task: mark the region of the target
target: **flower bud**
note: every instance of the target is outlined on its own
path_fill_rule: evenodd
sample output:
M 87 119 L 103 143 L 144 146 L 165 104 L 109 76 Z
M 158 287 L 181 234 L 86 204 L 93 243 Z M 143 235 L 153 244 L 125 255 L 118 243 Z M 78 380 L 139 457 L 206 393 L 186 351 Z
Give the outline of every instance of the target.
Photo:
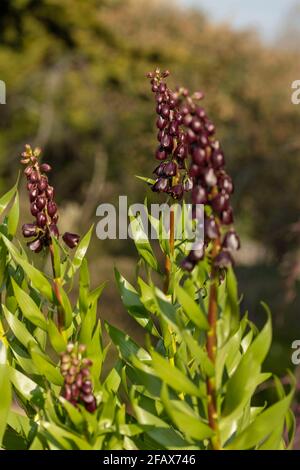
M 228 195 L 223 193 L 219 193 L 211 202 L 212 207 L 214 211 L 219 212 L 221 212 L 227 209 L 229 204 L 229 199 Z
M 205 235 L 207 238 L 211 240 L 219 238 L 220 234 L 220 231 L 218 226 L 216 222 L 214 216 L 213 218 L 212 216 L 206 219 L 205 220 L 204 225 Z
M 167 191 L 169 183 L 167 179 L 165 178 L 159 178 L 151 188 L 153 192 L 163 192 Z
M 67 246 L 72 249 L 76 247 L 78 245 L 80 237 L 76 234 L 67 232 L 62 237 Z
M 40 238 L 37 238 L 37 239 L 33 241 L 28 243 L 27 245 L 30 250 L 36 253 L 38 253 L 42 250 L 43 246 L 42 242 Z
M 46 216 L 43 212 L 39 212 L 37 215 L 37 225 L 41 228 L 43 228 L 46 224 L 47 220 Z
M 228 268 L 233 264 L 233 260 L 229 252 L 225 251 L 221 251 L 215 260 L 215 266 L 221 268 Z
M 234 230 L 230 230 L 224 237 L 223 246 L 229 250 L 235 251 L 239 249 L 240 247 L 240 239 L 236 232 Z
M 180 184 L 178 184 L 171 188 L 170 192 L 172 196 L 175 200 L 181 200 L 183 196 L 183 186 Z
M 27 223 L 29 224 L 25 224 L 22 226 L 22 230 L 23 236 L 27 238 L 35 236 L 37 232 L 37 227 L 36 225 L 32 223 L 33 224 Z
M 42 196 L 38 196 L 36 200 L 36 204 L 39 210 L 45 209 L 44 208 L 46 204 L 46 198 Z
M 47 211 L 49 216 L 52 217 L 56 214 L 57 210 L 57 206 L 55 202 L 54 201 L 50 201 L 49 203 L 48 201 L 47 207 Z
M 193 188 L 192 195 L 192 202 L 195 204 L 205 204 L 207 201 L 207 194 L 205 188 L 204 188 L 201 186 L 196 186 Z
M 165 165 L 164 172 L 166 176 L 171 177 L 176 175 L 177 171 L 177 166 L 175 162 L 174 161 L 170 161 Z
M 46 173 L 51 171 L 52 169 L 50 165 L 46 163 L 43 163 L 40 167 L 41 171 Z
M 233 211 L 231 207 L 228 207 L 226 210 L 222 211 L 221 216 L 221 220 L 222 224 L 227 225 L 231 225 L 233 222 Z
M 162 161 L 166 159 L 167 157 L 167 152 L 161 147 L 159 147 L 156 152 L 156 159 Z
M 192 272 L 195 266 L 195 262 L 188 257 L 181 262 L 181 268 L 189 272 Z
M 51 235 L 57 238 L 59 238 L 59 232 L 58 228 L 56 224 L 52 223 L 51 225 L 50 223 L 49 230 Z

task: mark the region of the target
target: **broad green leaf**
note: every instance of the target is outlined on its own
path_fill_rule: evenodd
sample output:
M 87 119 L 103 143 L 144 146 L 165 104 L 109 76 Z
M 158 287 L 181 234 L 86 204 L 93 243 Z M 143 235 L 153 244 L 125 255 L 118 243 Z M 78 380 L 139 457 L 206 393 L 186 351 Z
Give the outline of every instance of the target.
M 208 321 L 204 313 L 200 307 L 181 286 L 177 285 L 175 289 L 176 296 L 183 309 L 186 314 L 195 325 L 199 328 L 204 330 L 208 330 L 209 326 Z
M 71 420 L 76 427 L 78 427 L 82 425 L 83 421 L 83 417 L 79 410 L 75 407 L 68 401 L 64 398 L 63 397 L 59 397 L 59 399 L 63 406 L 66 410 Z
M 54 366 L 51 362 L 45 359 L 45 357 L 40 354 L 38 349 L 32 343 L 30 346 L 30 353 L 34 363 L 39 371 L 41 375 L 45 376 L 49 382 L 51 382 L 56 385 L 61 386 L 63 385 L 63 378 L 58 368 Z
M 52 245 L 53 246 L 50 246 L 51 251 L 51 255 L 53 252 L 53 256 L 52 260 L 54 269 L 55 276 L 53 277 L 58 278 L 62 277 L 61 276 L 61 264 L 60 247 L 57 238 L 54 236 L 51 237 Z
M 172 388 L 177 391 L 181 393 L 183 392 L 192 396 L 201 397 L 203 396 L 199 387 L 198 387 L 182 372 L 176 367 L 171 365 L 169 361 L 154 351 L 151 353 L 152 357 L 152 366 L 158 376 L 167 384 Z
M 145 431 L 153 440 L 159 444 L 158 450 L 163 448 L 175 450 L 178 449 L 187 449 L 188 444 L 174 429 L 170 428 L 169 424 L 139 406 L 134 402 L 133 407 L 136 415 L 138 419 L 139 424 L 145 426 Z M 152 445 L 150 449 L 153 449 Z
M 270 313 L 265 305 L 268 315 L 268 319 L 266 324 L 262 330 L 255 339 L 242 358 L 237 368 L 232 376 L 228 381 L 227 386 L 224 409 L 224 415 L 229 416 L 238 406 L 242 407 L 243 403 L 247 402 L 252 395 L 256 387 L 262 364 L 266 356 L 270 346 L 272 333 Z
M 52 423 L 46 422 L 41 422 L 41 426 L 48 432 L 46 433 L 53 437 L 52 438 L 60 444 L 60 449 L 62 450 L 67 449 L 71 450 L 70 441 L 74 443 L 76 447 L 80 450 L 92 450 L 92 448 L 87 442 L 77 435 L 71 432 L 66 430 L 62 427 L 60 427 Z
M 9 380 L 8 371 L 8 366 L 6 363 L 6 356 L 5 349 L 4 345 L 0 342 L 1 353 L 0 370 L 0 394 L 1 398 L 0 403 L 0 446 L 1 446 L 7 423 L 7 419 L 10 409 L 12 398 L 11 385 Z
M 240 314 L 239 302 L 238 295 L 237 286 L 237 282 L 232 268 L 227 270 L 226 279 L 226 290 L 227 294 L 225 304 L 225 309 L 224 316 L 228 315 L 230 319 L 230 330 L 233 331 L 237 330 Z
M 138 293 L 130 283 L 115 269 L 115 276 L 116 280 L 120 293 L 122 301 L 128 312 L 137 322 L 139 324 L 155 336 L 159 338 L 159 334 L 149 314 L 141 301 Z
M 72 317 L 73 319 L 72 311 L 72 307 L 68 296 L 61 284 L 57 284 L 57 286 L 60 298 L 60 303 L 58 299 L 57 300 L 57 301 L 61 306 L 63 308 L 64 316 L 64 328 L 65 330 L 69 328 L 72 323 Z
M 55 323 L 50 319 L 48 321 L 48 333 L 51 344 L 53 348 L 57 353 L 61 353 L 65 351 L 66 349 L 67 343 L 65 339 L 58 329 Z
M 13 258 L 15 262 L 21 266 L 36 289 L 42 293 L 49 301 L 53 302 L 53 295 L 52 288 L 50 284 L 44 275 L 37 269 L 33 266 L 19 253 L 17 249 L 6 237 L 2 235 L 2 238 L 8 250 Z
M 130 336 L 124 333 L 106 322 L 105 325 L 109 335 L 115 345 L 119 350 L 123 359 L 130 362 L 132 357 L 138 357 L 142 361 L 147 361 L 151 360 L 151 357 L 146 350 L 138 346 L 130 337 Z
M 9 325 L 10 328 L 15 336 L 20 342 L 22 344 L 27 348 L 30 342 L 36 343 L 35 339 L 30 333 L 26 327 L 24 323 L 23 323 L 18 319 L 16 315 L 14 315 L 7 309 L 5 305 L 2 305 L 3 310 L 6 320 Z
M 29 401 L 33 398 L 36 393 L 41 394 L 41 387 L 37 385 L 34 381 L 19 371 L 12 367 L 9 367 L 9 377 L 13 385 L 24 398 Z
M 274 426 L 279 429 L 283 429 L 285 415 L 288 411 L 294 392 L 294 388 L 292 388 L 291 392 L 284 398 L 268 408 L 255 419 L 241 434 L 237 435 L 226 448 L 228 450 L 244 450 L 249 449 L 261 443 L 274 432 Z M 269 441 L 269 446 L 264 450 L 270 450 L 274 443 L 274 439 L 273 441 Z
M 90 242 L 94 226 L 93 224 L 86 234 L 82 239 L 76 249 L 72 262 L 72 264 L 68 272 L 68 277 L 71 278 L 74 276 L 75 272 L 79 269 L 88 249 Z
M 31 321 L 35 325 L 43 329 L 43 330 L 47 330 L 47 324 L 46 320 L 44 316 L 37 305 L 31 297 L 15 282 L 12 277 L 11 280 L 15 296 L 24 317 Z
M 134 217 L 130 214 L 130 227 L 135 244 L 138 252 L 141 257 L 150 267 L 156 271 L 159 271 L 159 267 L 151 246 L 148 239 L 143 227 L 142 220 L 140 216 Z
M 17 189 L 19 181 L 19 176 L 18 179 L 16 183 L 12 189 L 8 191 L 5 195 L 0 198 L 0 215 L 1 215 L 11 201 L 14 196 L 15 196 Z
M 8 217 L 7 223 L 8 231 L 9 235 L 14 236 L 16 233 L 19 221 L 19 199 L 18 192 L 16 192 L 15 199 L 13 204 L 9 212 Z
M 183 436 L 197 440 L 201 441 L 204 439 L 210 438 L 214 433 L 210 427 L 198 416 L 195 413 L 185 402 L 176 400 L 171 400 L 169 399 L 167 387 L 164 385 L 162 389 L 161 398 L 167 412 L 171 419 L 178 429 L 182 432 Z

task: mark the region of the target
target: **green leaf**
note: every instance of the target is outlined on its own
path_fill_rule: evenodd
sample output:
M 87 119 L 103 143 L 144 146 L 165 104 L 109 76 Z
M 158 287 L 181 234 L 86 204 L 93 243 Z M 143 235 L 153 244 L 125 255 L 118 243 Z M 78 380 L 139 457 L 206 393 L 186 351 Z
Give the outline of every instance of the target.
M 0 198 L 0 215 L 2 214 L 16 193 L 19 181 L 19 176 L 18 179 L 16 183 L 12 189 L 8 191 L 5 195 Z
M 285 415 L 288 411 L 294 392 L 294 386 L 290 393 L 284 398 L 275 404 L 271 406 L 257 417 L 245 430 L 232 440 L 230 444 L 225 448 L 228 450 L 244 450 L 249 449 L 259 444 L 271 435 L 274 431 L 274 426 L 279 429 L 283 429 Z M 265 450 L 271 450 L 271 441 Z
M 60 296 L 61 301 L 60 305 L 62 306 L 64 313 L 64 329 L 65 329 L 69 328 L 72 323 L 72 317 L 73 319 L 72 311 L 72 307 L 69 298 L 67 294 L 61 285 L 62 284 L 58 284 L 57 286 Z
M 210 427 L 198 416 L 195 413 L 185 402 L 176 400 L 171 400 L 169 399 L 167 387 L 164 384 L 162 388 L 161 398 L 167 412 L 173 422 L 177 427 L 183 434 L 183 436 L 201 441 L 208 438 L 212 437 L 214 433 Z
M 11 278 L 13 288 L 16 299 L 24 317 L 28 319 L 32 323 L 46 331 L 47 331 L 47 324 L 46 320 L 44 316 L 33 299 L 15 282 L 13 278 Z
M 181 286 L 177 285 L 175 289 L 176 296 L 179 302 L 182 306 L 186 314 L 195 325 L 199 328 L 203 330 L 209 330 L 209 324 L 205 314 L 200 307 Z
M 45 376 L 48 381 L 56 385 L 61 386 L 63 385 L 63 378 L 60 372 L 57 367 L 55 367 L 52 363 L 45 359 L 45 357 L 40 354 L 38 348 L 34 344 L 30 344 L 30 353 L 33 361 L 39 371 L 41 375 Z
M 9 235 L 14 236 L 16 233 L 19 221 L 19 199 L 18 192 L 16 192 L 15 199 L 13 204 L 8 215 L 8 219 L 7 223 L 8 231 Z
M 4 242 L 8 250 L 15 261 L 15 262 L 21 266 L 36 289 L 42 293 L 49 301 L 53 302 L 53 295 L 52 288 L 50 284 L 44 275 L 37 269 L 33 266 L 21 255 L 13 244 L 3 235 L 1 235 Z
M 61 276 L 61 266 L 60 247 L 57 239 L 55 236 L 51 236 L 52 245 L 53 246 L 49 248 L 52 248 L 53 254 L 53 260 L 54 266 L 55 278 L 60 278 Z
M 115 269 L 115 276 L 116 280 L 120 293 L 122 301 L 128 312 L 136 321 L 140 325 L 152 334 L 157 337 L 159 337 L 159 334 L 151 318 L 140 299 L 138 292 L 134 288 L 118 271 L 119 270 Z
M 55 323 L 50 319 L 48 321 L 48 333 L 51 344 L 53 348 L 58 354 L 64 352 L 66 349 L 67 343 L 66 341 L 58 329 Z
M 151 178 L 144 177 L 136 175 L 135 176 L 136 178 L 142 181 L 148 183 L 146 184 L 153 185 L 155 182 L 155 180 Z
M 34 381 L 16 369 L 10 366 L 9 371 L 9 377 L 13 385 L 17 390 L 25 399 L 29 401 L 37 394 L 41 394 L 41 387 L 37 385 Z
M 123 359 L 130 362 L 131 357 L 138 357 L 142 361 L 147 361 L 151 360 L 151 357 L 146 350 L 140 347 L 126 334 L 122 332 L 108 323 L 106 322 L 105 326 L 106 326 L 107 331 L 113 342 L 119 350 Z
M 176 367 L 171 365 L 169 361 L 154 351 L 151 353 L 152 357 L 152 366 L 158 376 L 167 384 L 172 388 L 181 393 L 183 392 L 192 396 L 203 397 L 203 395 L 199 388 L 182 372 Z
M 41 422 L 41 426 L 46 430 L 48 435 L 52 436 L 53 440 L 59 443 L 61 450 L 70 450 L 74 447 L 70 446 L 70 441 L 74 443 L 76 447 L 80 450 L 92 450 L 92 448 L 87 442 L 77 435 L 71 432 L 66 430 L 62 427 L 60 427 L 52 423 L 46 422 Z
M 268 314 L 268 319 L 266 324 L 262 330 L 255 339 L 242 358 L 237 368 L 232 376 L 228 381 L 224 408 L 224 415 L 228 416 L 238 407 L 247 402 L 252 395 L 257 385 L 257 380 L 261 370 L 261 366 L 265 358 L 270 347 L 272 334 L 271 321 L 271 315 L 267 307 L 263 304 Z
M 139 254 L 144 261 L 153 269 L 159 273 L 159 267 L 151 246 L 149 242 L 148 238 L 144 230 L 142 220 L 140 216 L 133 217 L 135 216 L 130 215 L 130 226 L 135 245 Z
M 0 370 L 0 394 L 1 398 L 0 403 L 0 446 L 1 446 L 7 423 L 7 420 L 10 409 L 12 398 L 11 385 L 9 380 L 8 371 L 8 366 L 6 363 L 6 351 L 4 345 L 0 342 L 1 353 Z
M 228 315 L 230 319 L 230 327 L 231 331 L 235 331 L 238 327 L 238 324 L 240 315 L 239 302 L 238 297 L 237 282 L 232 268 L 227 270 L 226 279 L 226 290 L 227 294 L 226 298 L 224 315 Z
M 66 410 L 71 420 L 76 427 L 78 427 L 82 425 L 83 421 L 83 417 L 79 410 L 63 397 L 59 397 L 59 399 L 63 406 Z
M 20 342 L 22 344 L 27 348 L 30 342 L 36 343 L 36 341 L 34 337 L 30 334 L 26 327 L 24 323 L 23 323 L 18 319 L 16 315 L 14 315 L 9 311 L 5 305 L 2 305 L 3 310 L 7 323 L 8 323 L 10 328 L 15 336 Z
M 88 249 L 94 227 L 94 225 L 92 225 L 88 232 L 86 234 L 82 239 L 76 249 L 72 262 L 72 264 L 68 272 L 68 277 L 71 278 L 74 276 L 75 272 L 79 269 Z

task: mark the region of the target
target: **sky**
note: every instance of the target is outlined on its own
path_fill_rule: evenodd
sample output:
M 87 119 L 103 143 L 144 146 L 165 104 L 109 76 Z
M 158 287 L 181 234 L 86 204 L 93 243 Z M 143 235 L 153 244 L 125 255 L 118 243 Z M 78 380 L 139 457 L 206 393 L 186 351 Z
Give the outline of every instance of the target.
M 205 11 L 209 13 L 212 18 L 218 21 L 228 21 L 238 28 L 249 27 L 256 27 L 264 39 L 271 42 L 284 25 L 284 21 L 290 9 L 297 3 L 296 0 L 179 0 L 180 4 L 204 7 Z

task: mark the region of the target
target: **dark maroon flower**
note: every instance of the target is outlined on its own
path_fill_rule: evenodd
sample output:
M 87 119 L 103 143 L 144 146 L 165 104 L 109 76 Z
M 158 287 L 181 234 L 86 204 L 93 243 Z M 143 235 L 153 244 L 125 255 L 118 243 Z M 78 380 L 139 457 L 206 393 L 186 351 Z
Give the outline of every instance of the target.
M 194 268 L 196 263 L 193 261 L 188 257 L 181 262 L 181 268 L 189 272 L 193 271 Z
M 37 232 L 37 228 L 36 224 L 31 223 L 27 223 L 22 226 L 22 230 L 23 236 L 27 238 L 35 236 Z
M 51 171 L 52 169 L 50 165 L 46 163 L 42 163 L 40 167 L 41 171 L 46 173 Z
M 170 192 L 172 196 L 175 200 L 181 200 L 183 196 L 183 186 L 181 184 L 177 184 L 179 185 L 176 185 L 170 189 Z
M 212 216 L 208 218 L 206 218 L 204 224 L 205 235 L 209 240 L 218 239 L 220 236 L 220 232 L 219 227 L 214 217 Z
M 167 191 L 168 187 L 169 184 L 168 179 L 164 178 L 159 178 L 152 187 L 152 191 L 155 192 L 163 192 Z
M 213 210 L 219 213 L 227 209 L 229 204 L 229 198 L 227 194 L 223 193 L 219 193 L 211 202 L 211 203 Z
M 78 244 L 80 239 L 79 235 L 73 233 L 67 232 L 62 237 L 67 246 L 72 249 L 76 247 Z
M 195 204 L 203 204 L 207 202 L 207 193 L 204 187 L 200 186 L 194 186 L 192 193 L 192 202 Z
M 169 161 L 165 166 L 164 171 L 165 175 L 169 177 L 174 176 L 176 175 L 177 171 L 177 166 L 175 162 L 173 161 Z
M 221 251 L 215 259 L 214 263 L 216 267 L 222 268 L 226 268 L 230 267 L 233 263 L 233 261 L 232 257 L 229 252 L 225 251 Z
M 52 217 L 56 214 L 57 210 L 57 206 L 55 202 L 53 201 L 49 201 L 48 205 L 47 206 L 47 211 L 50 217 Z
M 46 224 L 47 220 L 46 216 L 43 212 L 39 212 L 37 215 L 37 225 L 41 228 L 43 228 Z
M 43 244 L 40 238 L 38 238 L 33 241 L 28 243 L 27 245 L 30 250 L 36 252 L 34 253 L 39 253 L 42 249 L 43 248 Z
M 59 238 L 59 232 L 58 228 L 56 224 L 50 224 L 49 229 L 51 235 L 57 238 Z
M 223 243 L 224 248 L 226 248 L 233 251 L 238 250 L 240 247 L 240 239 L 236 232 L 233 230 L 229 230 L 231 231 L 228 231 L 224 238 Z

